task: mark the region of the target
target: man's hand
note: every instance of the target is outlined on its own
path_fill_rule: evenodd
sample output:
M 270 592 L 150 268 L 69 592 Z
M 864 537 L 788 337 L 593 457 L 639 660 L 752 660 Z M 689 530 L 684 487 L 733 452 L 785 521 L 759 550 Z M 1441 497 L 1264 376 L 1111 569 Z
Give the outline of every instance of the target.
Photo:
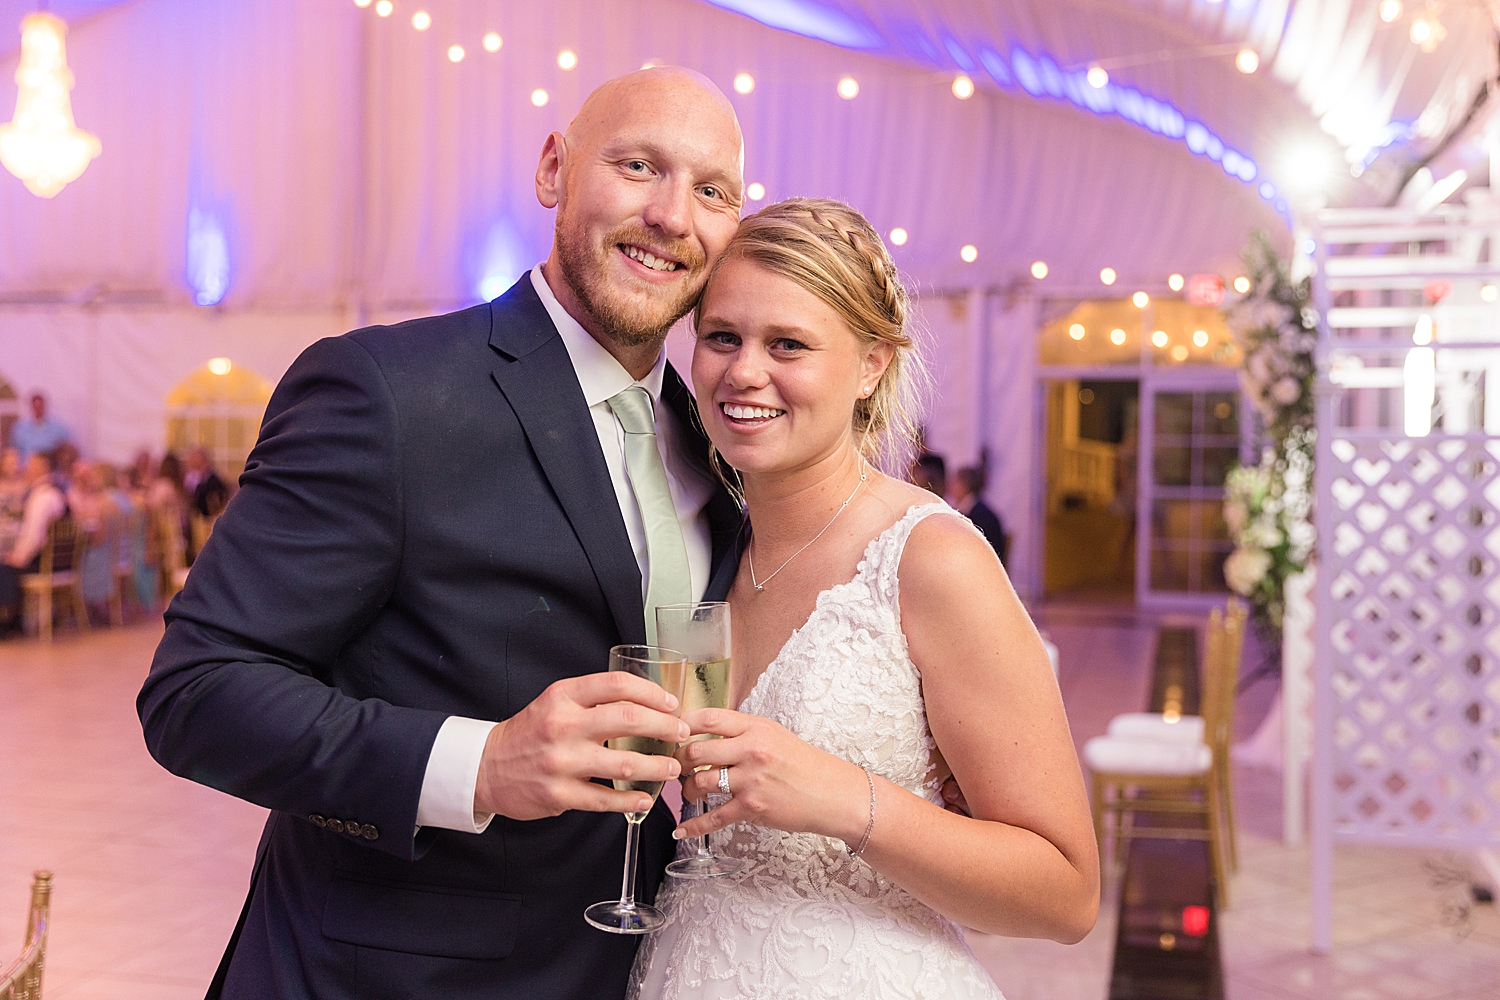
M 494 727 L 487 740 L 476 785 L 474 810 L 525 821 L 557 815 L 568 810 L 624 813 L 649 810 L 653 801 L 642 792 L 620 792 L 588 780 L 594 777 L 666 782 L 679 776 L 682 767 L 675 758 L 608 749 L 604 744 L 609 738 L 636 735 L 677 743 L 689 737 L 689 727 L 671 714 L 679 708 L 678 700 L 655 684 L 625 672 L 614 671 L 571 678 L 554 683 L 518 714 Z

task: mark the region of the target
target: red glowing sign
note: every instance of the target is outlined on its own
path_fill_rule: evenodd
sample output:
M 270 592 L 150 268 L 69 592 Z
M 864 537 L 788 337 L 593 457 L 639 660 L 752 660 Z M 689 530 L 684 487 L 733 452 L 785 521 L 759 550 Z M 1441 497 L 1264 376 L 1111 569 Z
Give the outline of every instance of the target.
M 1182 929 L 1184 934 L 1194 937 L 1202 937 L 1207 934 L 1209 923 L 1209 911 L 1206 906 L 1196 905 L 1183 907 L 1181 918 Z
M 1187 285 L 1187 300 L 1192 305 L 1214 307 L 1221 305 L 1225 295 L 1223 278 L 1216 274 L 1197 274 L 1189 278 Z

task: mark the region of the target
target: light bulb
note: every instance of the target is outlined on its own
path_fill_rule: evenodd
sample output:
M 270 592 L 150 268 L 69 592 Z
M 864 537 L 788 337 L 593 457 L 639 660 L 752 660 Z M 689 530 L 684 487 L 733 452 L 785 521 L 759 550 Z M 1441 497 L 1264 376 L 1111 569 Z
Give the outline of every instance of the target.
M 232 363 L 230 359 L 226 357 L 216 357 L 209 360 L 207 366 L 209 371 L 213 374 L 219 376 L 227 375 L 232 369 Z
M 1410 41 L 1420 46 L 1430 41 L 1433 33 L 1433 26 L 1427 18 L 1419 18 L 1413 21 L 1409 33 Z
M 1184 345 L 1179 344 L 1172 348 L 1170 355 L 1174 361 L 1180 362 L 1186 359 L 1189 353 L 1188 348 Z
M 960 75 L 954 79 L 951 88 L 953 95 L 961 100 L 966 100 L 973 96 L 975 92 L 975 85 L 972 79 L 965 75 Z
M 1110 341 L 1117 346 L 1123 345 L 1126 340 L 1126 334 L 1124 330 L 1120 328 L 1115 328 L 1110 331 L 1109 337 Z
M 393 11 L 393 3 L 389 0 L 378 0 L 375 6 L 376 14 L 383 18 L 389 16 Z
M 447 55 L 450 61 L 454 63 L 461 62 L 465 55 L 465 51 L 462 46 L 454 44 L 448 50 Z
M 1045 279 L 1049 272 L 1048 265 L 1043 261 L 1036 261 L 1031 266 L 1030 270 L 1033 277 L 1038 280 Z
M 664 60 L 656 57 L 652 57 L 643 62 L 641 69 L 648 69 L 658 67 L 664 65 Z
M 1184 288 L 1185 282 L 1184 276 L 1178 273 L 1174 273 L 1168 276 L 1168 288 L 1175 292 L 1180 291 Z
M 503 44 L 503 39 L 497 32 L 489 32 L 484 36 L 483 45 L 486 51 L 493 53 L 500 50 Z
M 1161 330 L 1155 330 L 1151 336 L 1151 343 L 1158 348 L 1163 348 L 1167 346 L 1169 338 L 1165 331 Z
M 973 244 L 963 245 L 960 251 L 960 256 L 965 262 L 972 263 L 977 259 L 978 253 L 977 249 Z
M 889 242 L 897 246 L 901 246 L 906 244 L 908 240 L 908 231 L 901 227 L 896 227 L 889 231 Z
M 1192 335 L 1193 345 L 1199 348 L 1203 348 L 1207 346 L 1209 338 L 1207 332 L 1203 330 L 1195 330 Z
M 355 5 L 361 9 L 369 7 L 371 3 L 371 0 L 354 0 Z
M 1239 51 L 1235 59 L 1235 66 L 1243 74 L 1253 74 L 1259 68 L 1259 56 L 1253 49 L 1245 48 Z
M 1108 286 L 1114 284 L 1117 276 L 1115 270 L 1109 267 L 1105 267 L 1100 272 L 1100 279 L 1102 283 Z
M 1096 89 L 1102 89 L 1108 85 L 1109 81 L 1109 73 L 1101 66 L 1094 64 L 1087 70 L 1086 79 L 1089 85 Z
M 557 57 L 557 65 L 564 70 L 572 70 L 578 65 L 578 57 L 572 50 L 562 50 Z
M 852 100 L 859 94 L 859 84 L 853 77 L 845 76 L 839 80 L 837 87 L 837 91 L 840 97 L 847 100 Z
M 733 87 L 736 92 L 742 95 L 747 95 L 753 92 L 755 85 L 755 79 L 749 72 L 741 72 L 734 77 L 733 83 Z
M 753 182 L 747 186 L 747 196 L 750 200 L 755 201 L 763 200 L 766 194 L 765 186 L 758 182 Z
M 1233 287 L 1236 292 L 1243 295 L 1248 293 L 1251 287 L 1251 283 L 1248 277 L 1242 275 L 1236 277 L 1233 281 Z
M 1136 291 L 1131 298 L 1132 303 L 1136 308 L 1143 309 L 1150 303 L 1149 295 L 1143 291 Z
M 545 106 L 548 102 L 549 96 L 546 90 L 538 88 L 533 91 L 530 96 L 531 103 L 538 108 Z
M 431 16 L 425 11 L 417 11 L 412 18 L 412 24 L 415 29 L 419 31 L 424 31 L 430 28 L 432 21 Z
M 1080 341 L 1084 338 L 1086 331 L 1084 327 L 1080 324 L 1075 323 L 1070 326 L 1068 331 L 1070 338 L 1076 341 Z
M 1495 302 L 1500 296 L 1500 290 L 1494 284 L 1485 284 L 1480 289 L 1480 296 L 1483 301 L 1489 303 Z
M 1391 23 L 1399 19 L 1403 12 L 1403 7 L 1402 0 L 1382 0 L 1379 6 L 1379 14 L 1382 20 L 1387 23 Z

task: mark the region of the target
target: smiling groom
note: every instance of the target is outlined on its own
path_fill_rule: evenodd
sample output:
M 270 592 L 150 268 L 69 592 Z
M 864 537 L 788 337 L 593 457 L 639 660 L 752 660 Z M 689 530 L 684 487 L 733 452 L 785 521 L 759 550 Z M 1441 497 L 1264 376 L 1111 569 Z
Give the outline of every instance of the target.
M 177 599 L 137 706 L 150 751 L 172 772 L 270 808 L 246 903 L 209 995 L 233 998 L 596 998 L 622 995 L 637 941 L 588 928 L 582 909 L 618 893 L 625 812 L 644 808 L 642 793 L 615 791 L 591 777 L 675 778 L 677 761 L 606 749 L 609 736 L 686 737 L 668 696 L 642 679 L 604 672 L 610 646 L 648 640 L 653 607 L 727 591 L 740 510 L 711 475 L 687 388 L 661 352 L 668 328 L 691 307 L 739 221 L 743 143 L 732 108 L 719 90 L 695 72 L 662 67 L 609 81 L 590 96 L 566 133 L 547 136 L 535 182 L 541 203 L 558 211 L 551 255 L 497 300 L 449 315 L 363 330 L 312 345 L 278 386 L 236 494 Z M 640 895 L 652 899 L 671 851 L 672 817 L 658 804 L 643 830 Z

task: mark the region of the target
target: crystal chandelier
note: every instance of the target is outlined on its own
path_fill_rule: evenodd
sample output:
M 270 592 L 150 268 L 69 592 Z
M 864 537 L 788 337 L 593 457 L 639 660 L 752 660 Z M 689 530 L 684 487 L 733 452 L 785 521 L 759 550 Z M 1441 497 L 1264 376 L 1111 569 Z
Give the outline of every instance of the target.
M 66 64 L 64 45 L 67 24 L 51 13 L 39 12 L 28 15 L 21 22 L 21 54 L 16 76 L 18 95 L 13 122 L 0 126 L 0 164 L 25 183 L 26 187 L 36 196 L 51 198 L 60 192 L 66 184 L 76 180 L 102 148 L 97 136 L 75 128 L 69 95 L 74 79 Z

